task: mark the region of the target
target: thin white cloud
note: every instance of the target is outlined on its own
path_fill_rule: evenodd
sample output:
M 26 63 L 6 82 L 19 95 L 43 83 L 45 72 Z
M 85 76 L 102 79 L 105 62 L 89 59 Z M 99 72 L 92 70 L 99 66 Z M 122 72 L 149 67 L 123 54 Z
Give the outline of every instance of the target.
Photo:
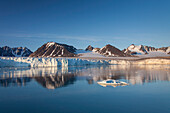
M 96 36 L 71 36 L 63 35 L 51 34 L 43 33 L 41 34 L 1 34 L 1 36 L 13 37 L 22 38 L 31 38 L 34 39 L 34 38 L 38 39 L 36 38 L 40 39 L 38 38 L 43 39 L 48 39 L 46 38 L 51 39 L 71 39 L 75 40 L 73 39 L 78 40 L 87 41 L 91 41 L 96 42 L 101 41 L 102 38 L 100 36 L 100 38 Z

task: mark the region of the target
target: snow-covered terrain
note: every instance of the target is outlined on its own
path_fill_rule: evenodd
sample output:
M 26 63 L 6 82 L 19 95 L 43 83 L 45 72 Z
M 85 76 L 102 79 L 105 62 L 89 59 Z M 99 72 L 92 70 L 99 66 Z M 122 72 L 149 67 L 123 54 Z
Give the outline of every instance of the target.
M 156 51 L 151 52 L 153 51 L 149 52 L 148 53 L 148 54 L 137 55 L 135 56 L 144 57 L 166 57 L 170 56 L 170 54 L 164 53 L 166 52 Z
M 109 44 L 100 49 L 98 53 L 99 53 L 105 56 L 110 57 L 122 57 L 129 56 L 127 55 L 123 52 L 117 48 Z
M 133 52 L 137 55 L 146 54 L 147 54 L 147 51 L 145 50 L 143 45 L 138 45 L 140 46 L 136 45 L 133 44 L 129 46 L 125 51 L 126 54 L 128 51 Z
M 105 56 L 93 51 L 77 50 L 76 49 L 76 54 L 80 55 L 78 56 L 80 57 L 93 58 L 105 58 Z
M 141 64 L 139 65 L 154 64 L 166 64 L 170 65 L 170 59 L 162 59 L 158 58 L 146 59 L 131 60 L 123 59 L 111 59 L 113 60 L 105 59 L 93 59 L 75 58 L 48 58 L 46 57 L 42 58 L 24 57 L 0 57 L 0 67 L 15 67 L 19 66 L 24 67 L 41 67 L 58 66 L 66 67 L 71 66 L 75 66 L 92 65 L 115 65 L 119 64 L 128 65 L 134 64 L 136 65 Z
M 0 57 L 0 67 L 7 67 L 5 66 L 10 67 L 20 66 L 33 67 L 40 67 L 57 66 L 68 66 L 75 65 L 73 66 L 86 65 L 107 65 L 109 64 L 108 61 L 104 60 L 96 60 L 92 59 L 88 60 L 86 59 L 70 58 L 46 58 L 48 57 L 41 58 L 25 57 Z
M 18 55 L 20 54 L 20 56 L 25 55 L 23 51 L 18 51 L 20 50 L 24 50 L 27 52 L 28 48 L 21 48 L 11 49 L 7 46 L 3 48 L 3 50 L 9 54 L 11 50 L 12 57 L 0 57 L 0 67 L 14 67 L 18 66 L 25 67 L 38 67 L 59 66 L 65 67 L 69 66 L 73 66 L 92 65 L 116 65 L 120 64 L 127 65 L 135 64 L 136 65 L 140 64 L 144 65 L 149 64 L 170 64 L 170 58 L 167 56 L 170 56 L 169 51 L 169 47 L 156 48 L 145 46 L 140 45 L 140 46 L 131 45 L 125 51 L 121 51 L 115 47 L 110 45 L 109 44 L 102 48 L 101 49 L 97 48 L 96 49 L 91 46 L 88 46 L 87 51 L 79 49 L 78 50 L 72 46 L 67 45 L 65 44 L 61 44 L 53 42 L 48 42 L 39 48 L 33 53 L 28 57 L 20 57 Z M 141 53 L 140 57 L 136 57 L 138 55 L 137 53 L 135 57 L 133 57 L 130 55 L 126 54 L 126 52 L 130 52 L 128 51 L 133 52 Z M 155 58 L 160 56 L 163 57 L 167 57 L 165 58 Z M 17 55 L 18 57 L 13 57 Z
M 93 51 L 92 54 L 97 53 L 98 53 L 99 56 L 99 54 L 107 57 L 120 57 L 131 56 L 129 55 L 128 55 L 123 52 L 117 48 L 109 44 L 108 44 L 102 48 L 95 48 L 90 45 L 84 50 L 89 51 Z M 82 54 L 85 56 L 86 56 L 86 54 Z M 92 56 L 91 53 L 90 55 Z M 88 57 L 88 54 L 87 55 Z
M 141 55 L 145 57 L 151 57 L 166 56 L 170 56 L 170 45 L 169 47 L 165 47 L 157 48 L 149 46 L 137 45 L 131 44 L 133 45 L 130 45 L 126 50 L 125 48 L 124 53 L 126 53 L 132 55 Z
M 7 46 L 3 46 L 5 47 L 0 47 L 0 56 L 16 57 L 25 57 L 29 56 L 32 52 L 32 51 L 25 47 L 24 48 L 22 47 L 17 47 L 11 48 Z

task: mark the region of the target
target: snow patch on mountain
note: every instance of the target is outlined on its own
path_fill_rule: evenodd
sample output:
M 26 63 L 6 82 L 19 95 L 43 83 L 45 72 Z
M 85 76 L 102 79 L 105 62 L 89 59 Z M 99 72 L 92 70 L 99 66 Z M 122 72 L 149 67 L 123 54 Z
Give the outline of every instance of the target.
M 170 53 L 170 46 L 168 47 L 157 48 L 149 46 L 137 45 L 131 44 L 133 45 L 130 45 L 126 50 L 125 48 L 124 53 L 132 55 L 136 55 L 151 56 L 169 56 L 166 54 L 170 54 L 169 51 Z M 151 55 L 148 55 L 149 54 Z
M 1 48 L 0 46 L 0 56 L 13 57 L 25 57 L 29 56 L 32 52 L 32 51 L 25 47 L 23 48 L 24 47 L 19 47 L 11 48 L 7 46 L 5 46 Z
M 47 47 L 49 47 L 55 44 L 55 42 L 49 42 L 48 44 L 47 42 Z
M 77 49 L 72 46 L 67 45 L 65 44 L 61 44 L 54 42 L 49 42 L 47 43 L 46 43 L 39 48 L 33 53 L 29 56 L 32 57 L 72 57 L 76 56 L 75 52 L 76 50 Z
M 99 53 L 105 56 L 110 57 L 123 57 L 128 56 L 126 54 L 117 48 L 109 44 L 105 46 L 98 51 L 98 53 Z
M 170 54 L 170 45 L 166 51 L 167 54 Z
M 97 57 L 95 58 L 101 58 L 105 57 L 105 56 L 93 51 L 79 50 L 77 50 L 76 53 L 76 55 L 77 53 L 79 57 L 93 58 Z
M 143 54 L 147 54 L 147 51 L 145 50 L 143 45 L 138 45 L 138 46 L 133 44 L 131 45 L 126 49 L 125 53 L 127 53 L 127 51 L 136 52 L 135 54 L 139 54 L 137 55 Z

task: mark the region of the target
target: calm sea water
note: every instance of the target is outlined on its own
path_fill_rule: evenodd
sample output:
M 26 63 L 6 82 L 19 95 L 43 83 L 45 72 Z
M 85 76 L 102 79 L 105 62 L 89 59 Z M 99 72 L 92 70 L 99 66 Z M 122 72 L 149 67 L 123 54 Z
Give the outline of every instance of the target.
M 58 67 L 42 68 L 0 68 L 0 113 L 170 113 L 170 66 L 163 65 L 145 66 L 138 66 L 113 65 L 111 66 L 103 66 L 69 67 L 64 67 L 56 68 Z M 115 87 L 111 86 L 102 86 L 97 83 L 99 81 L 108 79 L 109 78 L 127 82 L 130 85 L 126 86 L 119 86 Z

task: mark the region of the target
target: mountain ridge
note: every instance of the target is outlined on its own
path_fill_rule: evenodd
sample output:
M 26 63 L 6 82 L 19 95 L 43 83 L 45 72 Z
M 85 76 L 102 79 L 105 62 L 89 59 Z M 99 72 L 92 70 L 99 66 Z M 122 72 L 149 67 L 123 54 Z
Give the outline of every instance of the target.
M 143 45 L 139 45 L 131 44 L 130 46 L 123 50 L 121 50 L 109 44 L 101 48 L 96 48 L 90 45 L 85 49 L 80 52 L 80 50 L 77 54 L 77 49 L 74 47 L 70 45 L 58 43 L 56 42 L 48 42 L 44 44 L 35 51 L 33 52 L 29 49 L 26 47 L 17 47 L 11 48 L 7 46 L 1 47 L 0 48 L 0 56 L 11 57 L 50 57 L 75 57 L 79 56 L 84 55 L 86 56 L 91 55 L 94 57 L 97 55 L 100 57 L 104 55 L 106 57 L 126 57 L 138 55 L 144 55 L 146 56 L 152 54 L 150 53 L 164 53 L 165 56 L 170 55 L 170 46 L 166 47 L 155 48 L 155 47 Z M 97 53 L 95 54 L 93 56 L 93 53 Z M 151 55 L 155 56 L 153 54 Z M 156 55 L 159 56 L 161 55 Z M 101 55 L 98 55 L 99 54 Z
M 143 54 L 149 54 L 149 52 L 163 52 L 167 54 L 170 54 L 170 46 L 166 47 L 156 48 L 151 46 L 137 45 L 131 44 L 128 48 L 123 50 L 123 52 L 128 54 L 135 55 L 140 54 L 138 55 Z
M 66 44 L 62 44 L 54 42 L 48 42 L 44 44 L 40 47 L 28 57 L 73 57 L 77 55 L 75 53 L 77 49 L 72 46 L 70 46 Z
M 13 57 L 27 57 L 32 53 L 33 53 L 31 50 L 26 47 L 16 47 L 12 48 L 8 46 L 3 46 L 5 47 L 0 47 L 0 56 Z

